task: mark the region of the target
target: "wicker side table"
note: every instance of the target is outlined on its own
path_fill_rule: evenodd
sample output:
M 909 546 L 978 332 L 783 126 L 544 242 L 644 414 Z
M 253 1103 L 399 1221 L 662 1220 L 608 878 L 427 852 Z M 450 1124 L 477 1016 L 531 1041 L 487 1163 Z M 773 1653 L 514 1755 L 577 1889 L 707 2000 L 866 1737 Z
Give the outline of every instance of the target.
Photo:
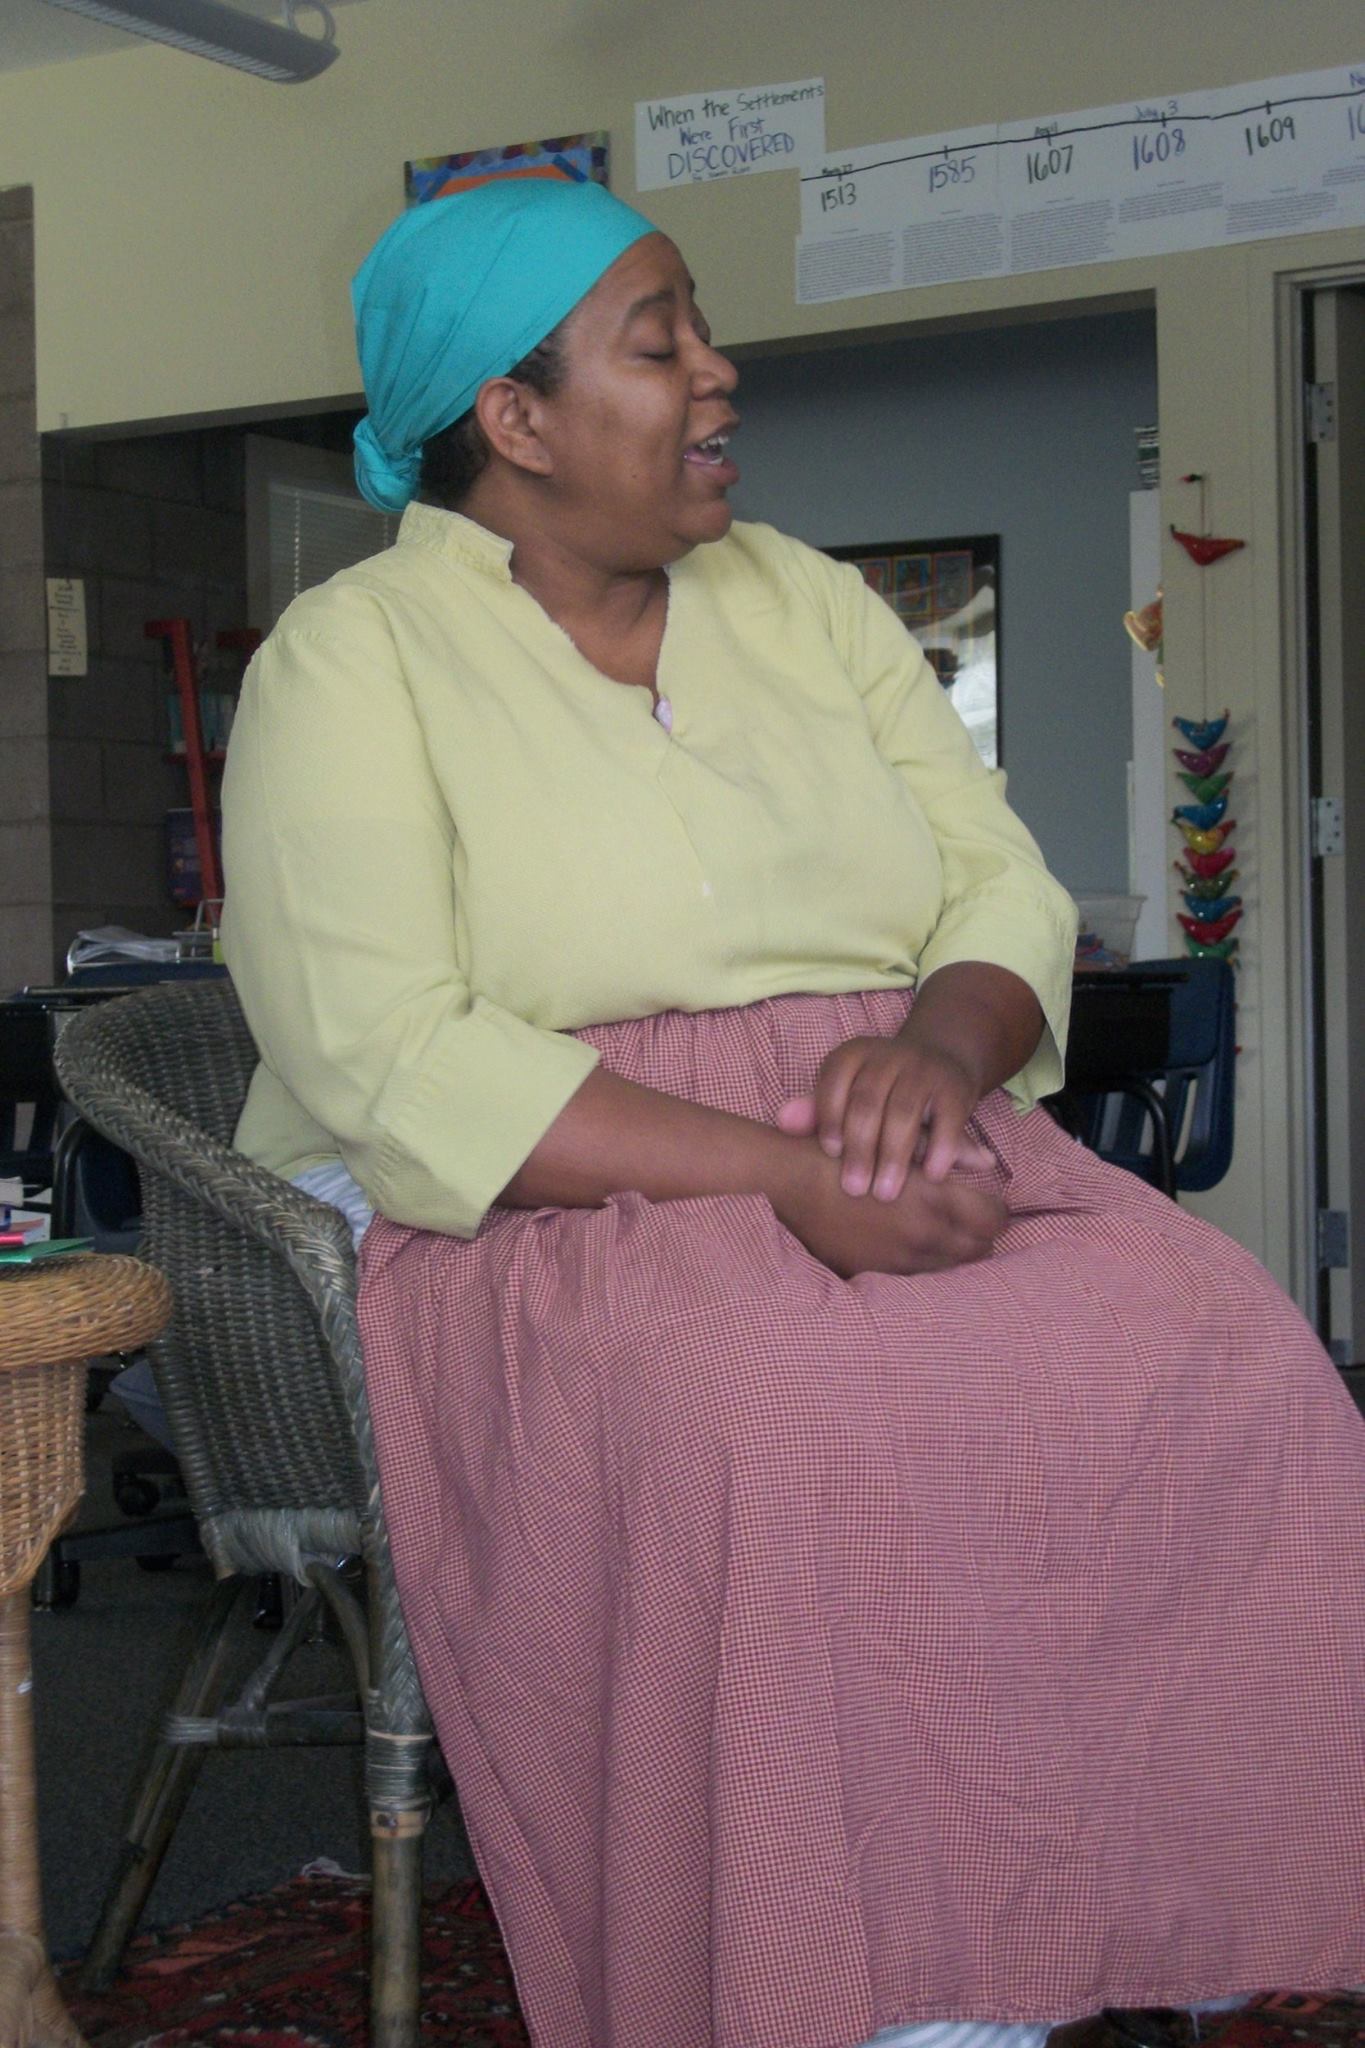
M 137 1349 L 163 1328 L 171 1309 L 170 1290 L 162 1274 L 130 1257 L 90 1255 L 0 1273 L 0 2048 L 83 2048 L 49 1971 L 42 1922 L 37 1844 L 29 1640 L 29 1584 L 49 1542 L 59 1530 L 82 1492 L 85 1363 L 92 1355 Z

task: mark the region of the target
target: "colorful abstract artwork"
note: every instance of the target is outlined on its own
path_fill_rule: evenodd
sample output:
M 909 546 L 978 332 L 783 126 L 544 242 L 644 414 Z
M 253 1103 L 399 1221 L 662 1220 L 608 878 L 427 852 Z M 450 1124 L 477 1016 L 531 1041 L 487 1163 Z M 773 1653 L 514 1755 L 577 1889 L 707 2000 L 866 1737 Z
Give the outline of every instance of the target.
M 986 765 L 999 766 L 1000 553 L 998 536 L 973 536 L 834 547 L 825 552 L 858 567 L 870 589 L 882 597 L 916 639 L 966 724 Z
M 408 161 L 405 167 L 405 189 L 409 207 L 450 195 L 498 177 L 557 178 L 573 182 L 608 183 L 608 135 L 605 130 Z

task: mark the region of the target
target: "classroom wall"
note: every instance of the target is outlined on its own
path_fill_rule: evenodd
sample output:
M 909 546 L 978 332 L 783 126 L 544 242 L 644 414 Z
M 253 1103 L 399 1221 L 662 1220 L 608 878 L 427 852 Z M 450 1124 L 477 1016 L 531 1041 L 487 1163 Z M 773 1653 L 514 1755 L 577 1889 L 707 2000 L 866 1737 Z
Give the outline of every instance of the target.
M 743 424 L 734 445 L 742 480 L 732 497 L 739 516 L 764 519 L 819 546 L 939 535 L 998 534 L 1001 540 L 1003 758 L 1012 798 L 1060 879 L 1074 890 L 1128 888 L 1126 765 L 1131 743 L 1131 648 L 1120 621 L 1129 604 L 1129 494 L 1139 486 L 1134 428 L 1156 419 L 1156 335 L 1152 313 L 1126 313 L 979 332 L 760 358 L 742 363 L 738 402 Z
M 347 395 L 357 388 L 343 284 L 376 231 L 401 207 L 405 157 L 578 128 L 610 129 L 616 189 L 632 195 L 634 99 L 712 85 L 826 76 L 830 147 L 1071 108 L 1360 58 L 1349 13 L 1332 0 L 1247 0 L 1192 8 L 1173 0 L 1102 11 L 1083 0 L 960 0 L 948 15 L 930 0 L 862 0 L 853 16 L 840 0 L 695 1 L 686 8 L 644 7 L 639 0 L 522 0 L 513 15 L 497 0 L 363 0 L 340 15 L 341 58 L 318 81 L 279 88 L 155 45 L 0 77 L 0 183 L 33 182 L 38 226 L 39 421 L 44 430 Z M 1171 259 L 964 284 L 798 310 L 792 299 L 796 180 L 784 172 L 647 196 L 647 209 L 703 268 L 718 336 L 732 343 L 844 331 L 1148 286 Z
M 183 927 L 187 914 L 173 905 L 167 863 L 165 815 L 190 803 L 184 761 L 169 757 L 168 674 L 164 641 L 146 637 L 148 619 L 189 618 L 202 688 L 216 687 L 215 663 L 235 685 L 242 660 L 216 650 L 216 633 L 246 624 L 244 440 L 240 430 L 220 429 L 94 442 L 48 435 L 43 444 L 45 553 L 48 574 L 84 580 L 89 670 L 83 677 L 53 677 L 48 684 L 53 953 L 60 962 L 76 932 L 111 922 L 156 935 Z
M 400 201 L 405 157 L 601 126 L 612 131 L 616 189 L 631 197 L 633 103 L 640 97 L 824 75 L 830 148 L 1361 61 L 1357 20 L 1335 0 L 1249 0 L 1193 7 L 1179 0 L 1113 10 L 1076 0 L 958 0 L 950 12 L 927 0 L 819 0 L 701 0 L 667 10 L 616 0 L 434 0 L 360 0 L 340 18 L 341 59 L 315 84 L 279 89 L 154 46 L 0 78 L 0 187 L 32 182 L 36 206 L 38 419 L 43 428 L 86 428 L 347 398 L 357 389 L 342 281 Z M 1355 230 L 798 308 L 793 303 L 794 179 L 783 173 L 649 196 L 647 208 L 705 276 L 711 320 L 722 343 L 760 345 L 994 321 L 1140 294 L 1155 301 L 1162 426 L 1163 526 L 1197 511 L 1176 479 L 1193 470 L 1210 477 L 1210 522 L 1250 543 L 1205 580 L 1169 541 L 1163 551 L 1171 709 L 1197 716 L 1231 707 L 1239 743 L 1239 848 L 1248 903 L 1241 973 L 1239 1139 L 1234 1171 L 1206 1206 L 1307 1300 L 1302 1204 L 1293 1205 L 1306 1140 L 1298 1113 L 1301 1010 L 1296 991 L 1300 791 L 1286 671 L 1295 656 L 1280 565 L 1286 540 L 1278 279 L 1286 272 L 1365 266 L 1365 232 Z

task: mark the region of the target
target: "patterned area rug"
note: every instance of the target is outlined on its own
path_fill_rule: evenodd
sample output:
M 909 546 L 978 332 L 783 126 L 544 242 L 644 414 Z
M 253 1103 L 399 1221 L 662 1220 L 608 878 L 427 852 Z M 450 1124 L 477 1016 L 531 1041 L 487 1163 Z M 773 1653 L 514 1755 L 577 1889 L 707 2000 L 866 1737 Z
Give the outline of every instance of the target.
M 315 1868 L 265 1894 L 231 1905 L 200 1922 L 141 1937 L 130 1950 L 127 1969 L 109 1993 L 90 1997 L 63 1983 L 71 2009 L 92 2048 L 365 2048 L 368 1881 Z M 427 1901 L 424 1918 L 422 2038 L 425 2048 L 529 2048 L 508 1965 L 486 1900 L 479 1885 L 468 1883 Z M 1365 2048 L 1365 1994 L 1314 1995 L 1269 1993 L 1252 2007 L 1206 2026 L 1207 2048 Z
M 367 2038 L 369 1881 L 315 1868 L 263 1894 L 232 1904 L 201 1921 L 143 1936 L 130 1946 L 124 1972 L 107 1994 L 79 1994 L 61 1971 L 64 1995 L 91 2048 L 363 2048 Z M 470 1882 L 427 1900 L 424 1911 L 422 2041 L 428 2048 L 529 2048 L 506 1958 L 482 1888 Z

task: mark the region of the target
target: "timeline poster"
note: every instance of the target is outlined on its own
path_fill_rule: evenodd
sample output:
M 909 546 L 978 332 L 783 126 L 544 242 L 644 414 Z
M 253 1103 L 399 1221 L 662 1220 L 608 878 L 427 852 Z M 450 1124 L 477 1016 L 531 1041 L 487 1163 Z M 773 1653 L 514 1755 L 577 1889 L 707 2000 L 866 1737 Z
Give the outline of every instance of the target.
M 991 275 L 1006 269 L 1006 246 L 998 198 L 994 127 L 965 130 L 864 147 L 805 165 L 800 180 L 802 234 L 797 243 L 797 303 L 852 295 L 851 284 L 865 293 Z
M 1127 103 L 1000 125 L 1000 196 L 1008 222 L 1010 270 L 1019 273 L 1206 246 L 1222 239 L 1225 201 L 1222 155 L 1209 93 Z
M 1365 223 L 1365 67 L 1345 67 L 1263 81 L 1218 92 L 1215 119 L 1229 181 L 1225 239 L 1233 241 Z
M 801 233 L 797 240 L 797 300 L 806 303 L 955 280 L 1173 253 L 1365 222 L 1365 66 L 1345 66 L 1220 89 L 1146 99 L 950 134 L 869 146 L 808 160 L 801 176 Z

